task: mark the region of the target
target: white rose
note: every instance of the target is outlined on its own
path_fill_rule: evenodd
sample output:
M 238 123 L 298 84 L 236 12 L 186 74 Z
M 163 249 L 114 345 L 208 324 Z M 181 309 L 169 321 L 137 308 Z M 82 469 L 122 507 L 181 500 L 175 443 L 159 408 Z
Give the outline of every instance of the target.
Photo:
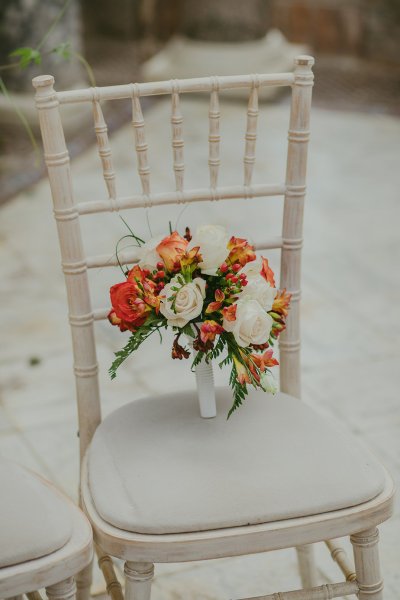
M 249 262 L 242 268 L 240 272 L 245 274 L 248 280 L 249 279 L 260 275 L 262 268 L 262 258 L 258 255 L 255 260 Z
M 229 253 L 227 249 L 227 246 L 229 239 L 226 229 L 222 226 L 216 225 L 203 225 L 198 228 L 194 237 L 191 243 L 191 247 L 200 246 L 200 250 L 203 260 L 199 265 L 200 268 L 203 273 L 209 275 L 215 275 L 218 268 L 226 259 Z
M 157 253 L 156 248 L 160 242 L 164 239 L 165 236 L 158 236 L 149 240 L 142 246 L 138 250 L 139 261 L 138 264 L 142 269 L 147 269 L 153 272 L 157 267 L 157 263 L 162 261 L 160 255 Z
M 227 321 L 224 317 L 223 326 L 226 331 L 232 332 L 238 345 L 242 347 L 247 347 L 251 344 L 263 344 L 268 341 L 273 322 L 271 317 L 261 306 L 257 300 L 249 297 L 238 300 L 237 305 L 235 321 Z
M 182 328 L 190 321 L 201 314 L 203 306 L 203 300 L 205 296 L 205 280 L 196 277 L 192 282 L 183 285 L 179 283 L 177 275 L 164 288 L 162 294 L 163 297 L 160 306 L 160 311 L 163 316 L 167 318 L 168 325 Z M 173 287 L 178 288 L 178 291 L 172 289 Z
M 276 288 L 271 287 L 262 275 L 258 274 L 247 278 L 248 284 L 243 289 L 239 296 L 239 299 L 248 298 L 252 298 L 258 301 L 262 308 L 266 311 L 270 311 L 272 307 L 277 291 Z

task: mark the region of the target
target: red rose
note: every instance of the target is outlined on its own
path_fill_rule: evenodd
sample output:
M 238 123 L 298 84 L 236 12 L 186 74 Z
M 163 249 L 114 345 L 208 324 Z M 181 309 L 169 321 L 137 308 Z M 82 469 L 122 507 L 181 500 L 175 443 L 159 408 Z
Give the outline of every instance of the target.
M 125 328 L 133 331 L 145 323 L 152 309 L 138 294 L 138 284 L 127 281 L 112 286 L 110 290 L 110 295 L 112 307 L 110 322 L 119 325 L 121 330 L 121 325 Z M 121 323 L 115 322 L 116 318 L 121 320 Z

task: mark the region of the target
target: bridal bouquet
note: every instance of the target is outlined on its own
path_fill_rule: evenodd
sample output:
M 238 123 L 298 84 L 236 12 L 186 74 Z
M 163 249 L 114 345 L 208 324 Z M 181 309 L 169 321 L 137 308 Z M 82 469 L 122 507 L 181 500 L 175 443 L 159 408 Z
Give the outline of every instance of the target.
M 241 404 L 248 392 L 248 384 L 272 393 L 276 393 L 276 385 L 270 369 L 279 363 L 273 356 L 272 346 L 284 328 L 290 301 L 290 294 L 275 288 L 274 275 L 265 257 L 256 257 L 254 249 L 245 238 L 229 237 L 223 226 L 208 225 L 199 227 L 193 239 L 188 227 L 183 237 L 176 230 L 166 237 L 155 238 L 145 242 L 130 232 L 137 246 L 140 260 L 132 269 L 126 269 L 124 281 L 110 287 L 111 309 L 108 320 L 123 332 L 130 331 L 130 337 L 124 348 L 117 353 L 109 372 L 113 379 L 116 375 L 116 370 L 127 357 L 139 348 L 144 341 L 155 332 L 161 333 L 163 329 L 171 328 L 175 335 L 172 347 L 172 359 L 188 359 L 191 354 L 187 346 L 189 342 L 193 349 L 192 369 L 203 360 L 208 361 L 220 358 L 219 367 L 230 366 L 230 385 L 233 391 L 233 404 L 228 416 Z

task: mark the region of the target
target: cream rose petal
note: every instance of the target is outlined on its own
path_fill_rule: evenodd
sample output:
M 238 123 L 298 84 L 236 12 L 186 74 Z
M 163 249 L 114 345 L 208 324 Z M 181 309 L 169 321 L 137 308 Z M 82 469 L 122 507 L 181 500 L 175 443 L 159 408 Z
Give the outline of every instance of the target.
M 184 327 L 187 323 L 200 315 L 203 307 L 203 299 L 205 295 L 205 281 L 200 278 L 196 278 L 191 282 L 184 285 L 181 285 L 175 276 L 165 287 L 163 291 L 163 297 L 160 306 L 160 311 L 167 320 L 169 326 Z M 175 309 L 171 306 L 175 300 Z M 171 289 L 179 287 L 178 291 Z M 174 300 L 169 300 L 172 296 Z
M 245 298 L 237 302 L 236 319 L 233 323 L 232 331 L 236 341 L 241 347 L 246 347 L 252 344 L 262 344 L 268 341 L 273 322 L 272 318 L 261 306 L 258 301 L 251 298 Z
M 147 269 L 151 271 L 155 270 L 158 262 L 162 262 L 160 257 L 156 250 L 156 248 L 163 238 L 163 236 L 157 236 L 149 240 L 142 246 L 138 249 L 139 261 L 138 265 L 143 269 Z
M 216 275 L 216 272 L 219 266 L 224 262 L 228 255 L 227 245 L 229 240 L 229 237 L 225 228 L 225 227 L 218 225 L 203 225 L 198 228 L 194 237 L 191 243 L 191 247 L 200 246 L 200 250 L 203 260 L 199 265 L 200 268 L 203 273 L 209 275 Z

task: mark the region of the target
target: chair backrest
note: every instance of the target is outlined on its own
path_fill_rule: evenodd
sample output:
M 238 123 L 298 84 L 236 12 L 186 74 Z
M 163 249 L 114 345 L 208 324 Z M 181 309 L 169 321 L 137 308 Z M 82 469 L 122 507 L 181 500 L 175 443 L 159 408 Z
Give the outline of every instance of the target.
M 62 265 L 66 283 L 72 335 L 82 457 L 101 419 L 98 373 L 93 323 L 107 317 L 108 309 L 96 309 L 92 307 L 88 279 L 88 270 L 118 263 L 108 255 L 86 256 L 83 248 L 80 219 L 94 213 L 117 211 L 132 208 L 223 199 L 284 196 L 282 236 L 268 239 L 257 245 L 257 249 L 281 249 L 281 268 L 280 287 L 292 292 L 292 302 L 286 330 L 280 338 L 280 389 L 299 398 L 300 392 L 300 340 L 299 321 L 300 269 L 309 123 L 313 79 L 312 68 L 314 61 L 311 56 L 298 56 L 292 73 L 214 77 L 123 85 L 57 92 L 53 88 L 54 78 L 48 74 L 33 79 L 43 141 L 45 161 L 47 165 L 61 249 Z M 266 86 L 291 86 L 292 93 L 285 183 L 252 185 L 252 176 L 255 159 L 259 90 Z M 98 147 L 108 199 L 76 203 L 73 196 L 69 156 L 58 106 L 70 103 L 87 103 L 92 105 Z M 139 98 L 154 95 L 172 95 L 172 147 L 176 190 L 152 194 L 143 115 Z M 220 134 L 219 127 L 219 90 L 249 88 L 244 159 L 244 182 L 242 186 L 218 186 Z M 187 92 L 206 92 L 210 94 L 209 117 L 209 186 L 199 189 L 186 189 L 184 185 L 182 118 L 180 107 L 180 95 Z M 132 98 L 132 122 L 134 130 L 138 170 L 143 191 L 139 194 L 119 197 L 116 191 L 116 180 L 106 126 L 100 101 Z M 122 264 L 134 263 L 135 252 L 126 252 L 119 258 Z

